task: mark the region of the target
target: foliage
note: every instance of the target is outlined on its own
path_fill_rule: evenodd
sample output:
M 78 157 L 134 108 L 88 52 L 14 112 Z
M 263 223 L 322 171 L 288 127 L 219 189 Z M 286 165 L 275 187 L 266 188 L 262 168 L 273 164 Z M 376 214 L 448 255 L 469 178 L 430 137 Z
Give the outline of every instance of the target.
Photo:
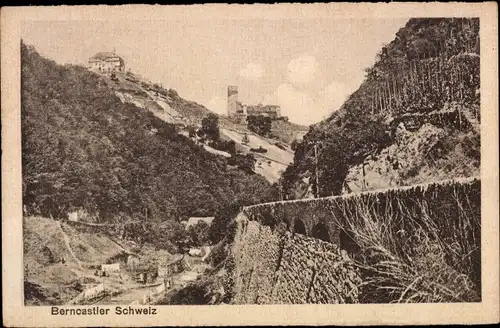
M 226 243 L 221 242 L 221 243 L 216 244 L 211 251 L 208 260 L 212 267 L 217 268 L 220 264 L 224 262 L 229 255 L 229 251 Z
M 192 283 L 181 289 L 175 290 L 171 296 L 166 300 L 165 300 L 159 304 L 178 305 L 206 305 L 210 303 L 211 297 L 207 294 L 209 294 L 209 290 L 207 284 L 196 283 Z
M 271 131 L 272 121 L 271 117 L 260 115 L 249 115 L 247 119 L 247 126 L 249 130 L 260 135 L 265 136 L 269 135 Z
M 176 247 L 173 253 L 178 252 L 189 247 L 190 241 L 190 237 L 185 229 L 184 225 L 172 220 L 166 221 L 160 224 L 155 230 L 157 232 L 155 242 L 154 242 L 157 247 L 162 248 L 168 250 L 172 248 L 172 245 Z
M 219 125 L 219 120 L 217 115 L 210 113 L 202 120 L 202 125 L 201 130 L 209 139 L 214 140 L 218 140 L 220 136 Z
M 207 244 L 209 240 L 209 231 L 210 227 L 207 223 L 203 221 L 199 221 L 196 225 L 193 225 L 189 227 L 187 232 L 189 237 L 190 237 L 190 242 L 191 246 L 197 247 L 202 246 Z
M 342 228 L 352 236 L 360 250 L 356 257 L 365 283 L 361 290 L 361 302 L 400 303 L 463 302 L 477 302 L 481 300 L 480 243 L 479 238 L 480 224 L 479 201 L 480 185 L 475 181 L 471 186 L 473 192 L 462 192 L 470 186 L 465 184 L 462 190 L 452 183 L 443 187 L 441 191 L 450 193 L 448 197 L 454 195 L 455 204 L 443 202 L 427 204 L 425 200 L 414 200 L 413 208 L 422 208 L 420 215 L 416 220 L 405 220 L 404 229 L 398 226 L 394 219 L 394 212 L 403 213 L 411 209 L 404 207 L 404 202 L 391 201 L 385 212 L 378 216 L 370 215 L 365 203 L 359 202 L 356 209 L 357 213 L 362 213 L 358 218 L 346 216 Z M 457 210 L 453 212 L 456 218 L 434 217 L 431 210 L 424 210 L 429 206 L 443 206 Z
M 233 155 L 232 157 L 228 159 L 228 164 L 236 166 L 240 169 L 248 173 L 254 173 L 254 168 L 256 161 L 256 160 L 253 154 L 249 153 L 245 155 L 239 154 Z
M 250 148 L 250 151 L 260 153 L 267 153 L 267 149 L 262 147 L 263 146 L 259 146 L 259 148 Z
M 216 149 L 227 152 L 232 155 L 236 154 L 236 144 L 234 140 L 230 140 L 216 139 L 218 140 L 213 140 L 209 142 L 209 146 L 215 149 Z
M 227 304 L 230 302 L 231 293 L 226 292 L 222 287 L 224 286 L 222 279 L 216 276 L 202 276 L 201 278 L 180 289 L 175 290 L 169 294 L 161 301 L 157 304 L 170 305 L 208 305 L 219 304 L 223 302 Z
M 249 142 L 248 134 L 246 133 L 245 133 L 242 139 L 242 143 L 244 144 L 248 144 Z
M 197 132 L 195 128 L 191 126 L 189 126 L 188 129 L 189 136 L 190 138 L 194 138 L 196 136 L 196 132 Z
M 271 197 L 269 184 L 263 177 L 253 174 L 248 170 L 235 170 L 228 167 L 227 159 L 207 152 L 189 139 L 176 133 L 174 126 L 162 121 L 146 110 L 129 103 L 122 103 L 100 76 L 78 66 L 61 66 L 40 56 L 33 48 L 21 43 L 21 71 L 22 85 L 21 106 L 22 124 L 23 201 L 28 215 L 37 214 L 65 218 L 68 212 L 80 208 L 104 221 L 109 221 L 118 217 L 159 222 L 176 219 L 180 216 L 209 216 L 236 198 L 256 203 L 267 200 Z M 155 135 L 150 133 L 152 129 L 158 130 Z M 177 93 L 168 90 L 173 97 Z
M 214 244 L 218 243 L 226 237 L 232 241 L 232 237 L 234 237 L 235 231 L 235 227 L 233 222 L 236 217 L 241 210 L 243 206 L 240 202 L 235 201 L 219 211 L 216 215 L 210 227 L 209 235 L 210 241 Z
M 279 149 L 286 150 L 286 149 L 281 143 L 277 142 L 276 142 L 273 144 L 279 148 Z

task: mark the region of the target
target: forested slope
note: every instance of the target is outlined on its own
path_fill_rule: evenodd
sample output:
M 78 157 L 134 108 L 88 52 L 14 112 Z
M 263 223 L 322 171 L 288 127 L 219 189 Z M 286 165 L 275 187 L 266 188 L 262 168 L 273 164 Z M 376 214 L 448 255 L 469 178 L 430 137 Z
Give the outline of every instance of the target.
M 270 199 L 270 185 L 263 177 L 229 167 L 225 158 L 211 154 L 190 140 L 176 133 L 173 126 L 159 119 L 146 109 L 141 109 L 130 103 L 122 103 L 100 76 L 78 66 L 60 65 L 39 55 L 34 48 L 21 43 L 22 121 L 23 199 L 26 215 L 37 215 L 63 217 L 70 211 L 81 208 L 102 221 L 129 217 L 142 218 L 146 216 L 150 219 L 158 221 L 190 215 L 210 215 L 231 202 L 238 201 L 242 204 L 256 203 Z
M 447 19 L 441 18 L 423 19 L 412 19 L 396 33 L 395 39 L 381 49 L 374 65 L 366 70 L 365 80 L 340 108 L 327 119 L 315 125 L 296 148 L 294 162 L 283 175 L 284 188 L 290 198 L 309 196 L 319 190 L 319 196 L 335 195 L 344 192 L 363 190 L 425 182 L 462 176 L 476 175 L 479 171 L 480 149 L 479 124 L 480 120 L 479 67 L 479 19 Z M 318 169 L 315 165 L 314 144 L 318 150 Z M 316 171 L 318 171 L 320 186 L 316 188 Z M 367 184 L 370 179 L 376 184 Z

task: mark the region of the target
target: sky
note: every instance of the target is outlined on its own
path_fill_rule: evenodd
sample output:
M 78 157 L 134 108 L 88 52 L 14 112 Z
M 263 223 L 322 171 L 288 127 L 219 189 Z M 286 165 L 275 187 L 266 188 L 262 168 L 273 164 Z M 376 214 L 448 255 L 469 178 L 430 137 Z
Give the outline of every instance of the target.
M 62 64 L 66 63 L 87 65 L 88 58 L 97 52 L 115 50 L 125 61 L 126 68 L 168 88 L 176 89 L 183 98 L 197 102 L 220 114 L 226 114 L 227 85 L 237 85 L 239 90 L 239 100 L 246 104 L 276 104 L 281 106 L 281 112 L 293 122 L 306 125 L 318 122 L 340 107 L 346 98 L 359 87 L 364 77 L 364 69 L 372 65 L 382 45 L 393 40 L 397 31 L 407 23 L 408 18 L 386 19 L 377 18 L 349 19 L 316 18 L 248 19 L 235 20 L 214 17 L 213 19 L 195 20 L 181 19 L 117 21 L 29 21 L 22 23 L 21 36 L 26 44 L 33 45 L 40 54 Z

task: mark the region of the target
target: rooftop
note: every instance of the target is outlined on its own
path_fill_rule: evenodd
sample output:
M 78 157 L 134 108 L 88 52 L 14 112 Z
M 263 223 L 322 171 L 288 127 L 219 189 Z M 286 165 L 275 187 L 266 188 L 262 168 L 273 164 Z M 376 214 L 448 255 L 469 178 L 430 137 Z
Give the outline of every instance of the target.
M 119 58 L 121 62 L 123 60 L 120 56 L 113 52 L 98 52 L 89 59 L 92 60 L 104 60 L 112 58 Z
M 186 221 L 184 221 L 182 222 L 186 224 L 186 228 L 190 227 L 188 226 L 196 225 L 197 223 L 202 221 L 208 224 L 208 225 L 212 225 L 211 224 L 214 219 L 214 217 L 191 217 Z

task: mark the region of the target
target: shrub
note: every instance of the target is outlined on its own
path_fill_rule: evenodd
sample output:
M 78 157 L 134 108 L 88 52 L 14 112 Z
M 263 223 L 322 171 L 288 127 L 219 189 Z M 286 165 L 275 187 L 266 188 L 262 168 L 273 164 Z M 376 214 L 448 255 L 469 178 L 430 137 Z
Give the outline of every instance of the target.
M 402 195 L 394 194 L 385 201 L 385 210 L 377 214 L 371 210 L 368 203 L 359 198 L 351 204 L 356 209 L 351 209 L 357 216 L 348 215 L 343 217 L 344 221 L 336 223 L 345 233 L 351 236 L 358 247 L 358 252 L 352 255 L 361 271 L 364 283 L 360 292 L 360 303 L 388 303 L 477 302 L 481 300 L 480 246 L 479 236 L 480 226 L 478 214 L 480 203 L 476 197 L 475 191 L 480 192 L 480 186 L 477 181 L 460 190 L 453 182 L 439 191 L 457 195 L 449 198 L 445 203 L 430 204 L 418 198 L 412 200 L 398 199 Z M 401 213 L 401 220 L 394 220 L 396 213 Z M 444 216 L 447 212 L 454 213 L 453 218 Z M 332 207 L 332 218 L 337 219 L 334 213 Z M 466 188 L 472 188 L 469 193 Z
M 192 283 L 181 289 L 174 292 L 167 304 L 172 305 L 206 305 L 210 303 L 211 297 L 207 294 L 209 293 L 208 284 Z
M 283 145 L 278 142 L 274 143 L 274 145 L 283 150 L 287 150 L 286 149 Z
M 269 117 L 261 115 L 250 115 L 247 119 L 247 126 L 249 130 L 263 136 L 269 135 L 271 131 L 272 123 L 272 119 Z
M 260 153 L 267 153 L 267 149 L 262 147 L 263 146 L 259 146 L 259 148 L 250 148 L 250 151 Z

